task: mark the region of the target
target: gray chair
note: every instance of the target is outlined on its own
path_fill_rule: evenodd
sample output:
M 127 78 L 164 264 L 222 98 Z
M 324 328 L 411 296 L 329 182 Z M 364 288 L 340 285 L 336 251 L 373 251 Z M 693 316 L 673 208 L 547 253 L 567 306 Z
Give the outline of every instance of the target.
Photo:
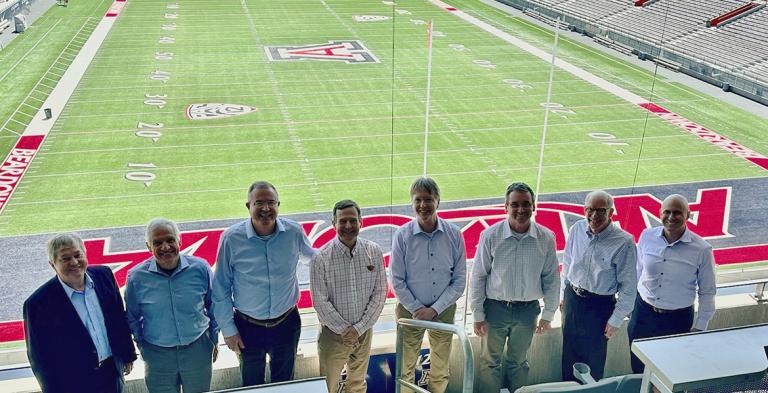
M 515 393 L 567 393 L 571 392 L 576 393 L 639 393 L 642 380 L 642 374 L 635 374 L 605 378 L 599 381 L 595 381 L 591 374 L 589 366 L 583 363 L 577 363 L 573 365 L 574 375 L 581 383 L 571 382 L 557 382 L 526 386 L 516 390 Z

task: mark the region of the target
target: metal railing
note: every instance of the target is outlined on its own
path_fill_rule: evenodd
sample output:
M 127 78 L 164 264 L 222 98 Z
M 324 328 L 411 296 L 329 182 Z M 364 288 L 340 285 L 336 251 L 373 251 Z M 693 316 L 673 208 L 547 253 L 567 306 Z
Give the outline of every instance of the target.
M 452 333 L 458 337 L 464 353 L 464 369 L 462 393 L 472 393 L 474 382 L 474 367 L 473 352 L 468 338 L 463 327 L 450 324 L 428 321 L 401 318 L 397 320 L 396 357 L 395 388 L 395 393 L 400 393 L 402 384 L 403 385 L 420 393 L 429 393 L 429 391 L 418 386 L 412 382 L 402 379 L 402 351 L 403 347 L 402 328 L 407 327 L 421 328 L 429 330 L 433 330 Z

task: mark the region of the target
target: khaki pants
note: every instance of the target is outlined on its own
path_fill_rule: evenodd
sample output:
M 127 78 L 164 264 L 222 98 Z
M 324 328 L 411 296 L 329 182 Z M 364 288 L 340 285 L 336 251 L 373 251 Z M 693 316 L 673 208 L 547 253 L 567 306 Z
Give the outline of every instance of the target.
M 430 367 L 428 389 L 431 393 L 445 393 L 448 384 L 449 370 L 449 361 L 453 336 L 450 332 L 428 331 L 430 351 Z M 424 335 L 424 329 L 408 327 L 401 328 L 403 336 L 403 361 L 402 378 L 408 381 L 414 381 L 415 375 L 415 369 Z M 436 317 L 438 322 L 453 324 L 456 308 L 455 303 Z M 412 319 L 412 314 L 398 303 L 396 310 L 396 317 Z M 412 393 L 413 391 L 403 386 L 400 393 Z
M 329 393 L 339 393 L 341 389 L 341 382 L 340 375 L 346 363 L 347 367 L 347 376 L 344 389 L 344 393 L 365 393 L 367 389 L 366 376 L 368 367 L 372 333 L 370 329 L 358 338 L 358 345 L 351 347 L 344 345 L 342 336 L 323 326 L 318 339 L 318 354 L 321 376 L 325 376 Z

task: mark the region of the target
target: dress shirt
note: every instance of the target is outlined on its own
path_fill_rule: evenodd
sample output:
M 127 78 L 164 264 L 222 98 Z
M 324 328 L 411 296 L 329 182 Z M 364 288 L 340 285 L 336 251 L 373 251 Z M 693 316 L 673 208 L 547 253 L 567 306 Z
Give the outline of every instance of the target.
M 99 361 L 102 361 L 112 356 L 111 348 L 109 344 L 104 317 L 99 300 L 94 288 L 94 283 L 90 277 L 86 272 L 85 277 L 84 291 L 77 291 L 59 279 L 69 300 L 71 301 L 80 319 L 86 328 L 96 348 Z
M 233 307 L 252 318 L 263 320 L 277 318 L 295 306 L 299 298 L 299 291 L 296 269 L 301 256 L 307 261 L 315 253 L 300 225 L 293 220 L 277 217 L 275 233 L 267 239 L 262 239 L 256 234 L 250 219 L 231 226 L 221 236 L 213 285 L 214 316 L 225 337 L 230 337 L 238 333 L 234 320 Z
M 337 334 L 341 334 L 352 325 L 360 336 L 373 326 L 381 313 L 386 299 L 387 285 L 382 249 L 375 243 L 358 237 L 352 251 L 336 237 L 332 242 L 327 244 L 313 257 L 311 265 L 311 292 L 314 306 L 321 324 Z
M 672 310 L 692 306 L 698 293 L 698 315 L 693 327 L 704 331 L 715 312 L 716 281 L 714 260 L 711 245 L 697 235 L 687 229 L 677 241 L 669 244 L 663 234 L 663 227 L 660 226 L 643 230 L 638 245 L 638 292 L 645 302 L 657 308 Z
M 466 285 L 466 262 L 464 242 L 459 227 L 438 217 L 436 229 L 431 233 L 424 232 L 416 219 L 399 228 L 393 239 L 390 267 L 393 290 L 401 304 L 411 313 L 423 307 L 431 307 L 439 314 L 452 305 L 463 295 Z
M 481 234 L 477 249 L 471 279 L 470 306 L 476 323 L 485 320 L 484 302 L 488 298 L 501 301 L 531 301 L 544 298 L 544 308 L 541 318 L 548 321 L 552 320 L 559 305 L 560 284 L 559 265 L 556 255 L 554 233 L 532 221 L 528 232 L 520 236 L 515 236 L 507 220 L 503 220 L 484 230 Z
M 637 291 L 637 252 L 632 236 L 612 223 L 599 233 L 595 235 L 589 227 L 586 220 L 580 220 L 571 227 L 563 259 L 563 279 L 575 286 L 600 295 L 611 295 L 618 294 L 618 298 L 612 314 L 608 321 L 611 326 L 620 327 L 624 318 L 632 312 Z M 565 286 L 561 284 L 561 292 Z
M 145 342 L 162 347 L 171 347 L 187 345 L 193 342 L 209 329 L 212 341 L 217 342 L 218 328 L 212 315 L 211 285 L 213 274 L 207 262 L 197 257 L 180 255 L 179 263 L 170 276 L 162 271 L 153 257 L 132 268 L 128 274 L 125 295 L 128 322 L 139 348 Z

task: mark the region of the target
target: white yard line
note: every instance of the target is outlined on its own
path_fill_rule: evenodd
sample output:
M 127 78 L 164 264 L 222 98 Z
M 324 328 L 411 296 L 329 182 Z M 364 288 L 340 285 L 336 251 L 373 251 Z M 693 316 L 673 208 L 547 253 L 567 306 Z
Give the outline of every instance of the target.
M 55 200 L 51 199 L 40 201 L 22 202 L 14 203 L 14 206 L 57 204 L 86 201 L 124 199 L 127 197 L 132 198 L 143 198 L 163 196 L 186 195 L 205 193 L 241 191 L 241 188 L 229 188 L 225 189 L 213 189 L 154 193 L 130 195 L 112 195 L 108 196 L 76 198 Z M 322 181 L 305 183 L 287 184 L 281 185 L 281 188 L 290 187 L 303 187 L 329 185 L 368 183 L 378 181 L 385 181 L 411 179 L 418 175 L 421 171 L 417 170 L 412 174 L 374 178 L 350 179 L 331 181 Z M 545 165 L 544 168 L 571 168 L 598 165 L 608 165 L 625 162 L 637 162 L 633 160 L 620 160 L 570 164 Z M 711 153 L 709 154 L 671 157 L 662 157 L 642 159 L 640 161 L 654 161 L 663 160 L 670 161 L 696 158 L 729 155 L 726 153 Z M 429 173 L 432 177 L 446 176 L 467 175 L 488 174 L 487 168 L 481 170 L 438 173 Z M 539 165 L 527 167 L 503 168 L 496 169 L 500 171 L 520 171 L 537 169 Z M 691 182 L 698 183 L 703 181 Z
M 11 74 L 20 63 L 25 60 L 28 55 L 44 40 L 47 36 L 63 19 L 58 19 L 51 27 L 22 57 L 3 74 L 0 78 L 0 83 L 10 74 Z

